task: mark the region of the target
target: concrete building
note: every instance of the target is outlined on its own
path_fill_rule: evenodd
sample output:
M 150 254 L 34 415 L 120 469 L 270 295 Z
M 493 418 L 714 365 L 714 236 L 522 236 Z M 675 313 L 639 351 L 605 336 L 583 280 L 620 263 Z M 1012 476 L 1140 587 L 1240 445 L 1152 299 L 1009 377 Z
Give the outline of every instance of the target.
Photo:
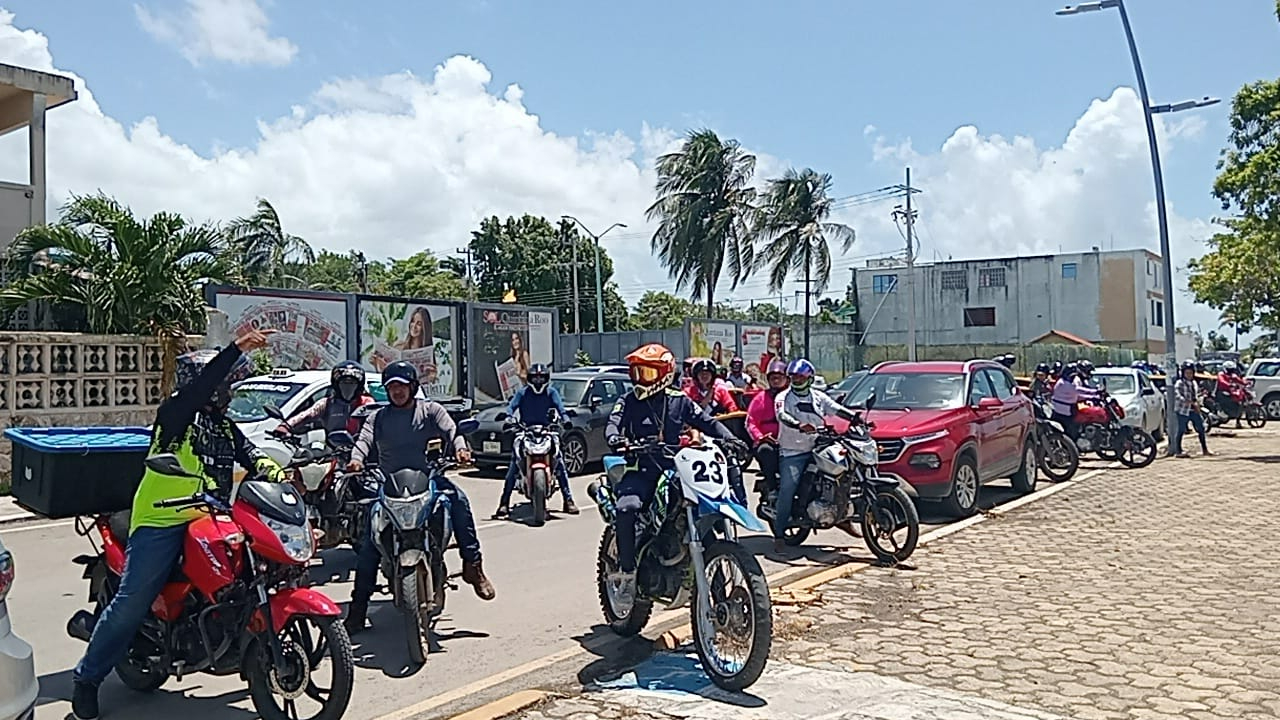
M 25 182 L 0 181 L 0 251 L 4 250 L 22 229 L 46 222 L 46 153 L 45 120 L 47 110 L 74 101 L 77 97 L 72 78 L 0 63 L 0 136 L 24 128 L 28 129 L 29 175 Z
M 1146 250 L 1102 251 L 1096 248 L 1089 252 L 916 264 L 913 284 L 903 261 L 869 261 L 866 268 L 855 269 L 854 277 L 862 329 L 867 333 L 866 344 L 906 344 L 907 338 L 910 288 L 914 285 L 917 312 L 916 345 L 991 344 L 1022 344 L 1051 341 L 1082 342 L 1164 353 L 1163 305 L 1166 296 L 1161 284 L 1161 256 Z

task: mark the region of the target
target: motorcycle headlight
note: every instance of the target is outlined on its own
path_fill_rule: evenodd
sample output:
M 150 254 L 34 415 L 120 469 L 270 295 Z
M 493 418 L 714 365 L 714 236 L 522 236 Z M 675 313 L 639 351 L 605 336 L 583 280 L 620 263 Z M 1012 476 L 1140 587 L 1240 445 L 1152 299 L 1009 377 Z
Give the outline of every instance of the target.
M 284 548 L 287 555 L 296 562 L 303 563 L 308 561 L 314 553 L 314 541 L 309 525 L 299 526 L 280 522 L 269 517 L 263 516 L 261 518 L 270 530 L 276 534 Z
M 865 465 L 876 465 L 878 462 L 878 450 L 877 443 L 873 440 L 863 441 L 848 442 L 846 446 L 853 458 L 858 464 Z
M 416 497 L 407 499 L 384 498 L 384 506 L 398 529 L 402 530 L 415 528 L 418 524 L 418 518 L 426 502 L 427 496 L 421 495 Z

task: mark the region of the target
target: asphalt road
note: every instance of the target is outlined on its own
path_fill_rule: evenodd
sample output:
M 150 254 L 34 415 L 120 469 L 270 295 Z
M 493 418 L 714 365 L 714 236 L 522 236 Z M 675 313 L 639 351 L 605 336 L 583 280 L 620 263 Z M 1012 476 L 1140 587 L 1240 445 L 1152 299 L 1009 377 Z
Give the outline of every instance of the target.
M 355 720 L 373 720 L 481 679 L 597 639 L 601 617 L 594 586 L 594 561 L 602 524 L 593 507 L 585 506 L 578 517 L 556 516 L 542 528 L 526 526 L 527 508 L 517 505 L 513 521 L 487 521 L 498 499 L 501 480 L 469 473 L 461 479 L 476 512 L 487 572 L 497 588 L 497 599 L 485 604 L 465 585 L 451 594 L 438 629 L 440 646 L 422 667 L 410 667 L 398 618 L 386 595 L 376 597 L 369 616 L 374 627 L 354 639 L 357 673 L 353 698 L 346 717 Z M 89 550 L 87 540 L 76 535 L 70 521 L 43 521 L 0 529 L 0 536 L 16 558 L 17 578 L 8 602 L 16 632 L 33 644 L 42 691 L 36 715 L 41 720 L 68 717 L 72 670 L 85 645 L 65 635 L 65 621 L 85 605 L 86 583 L 70 559 Z M 128 690 L 112 675 L 100 691 L 104 712 L 115 717 L 254 718 L 245 685 L 235 677 L 186 676 L 181 682 L 171 680 L 155 694 L 141 695 Z M 835 530 L 815 534 L 794 558 L 781 562 L 761 557 L 771 576 L 791 566 L 821 567 L 846 559 L 871 560 L 862 541 Z M 354 556 L 348 548 L 326 552 L 314 572 L 330 596 L 345 606 L 350 594 Z M 1004 502 L 1014 497 L 1005 480 L 984 490 L 984 506 Z M 743 542 L 761 555 L 771 546 L 767 537 L 748 537 Z M 577 499 L 586 499 L 585 487 L 593 474 L 573 479 Z M 925 514 L 923 532 L 945 522 Z M 456 573 L 461 564 L 451 550 L 451 570 Z

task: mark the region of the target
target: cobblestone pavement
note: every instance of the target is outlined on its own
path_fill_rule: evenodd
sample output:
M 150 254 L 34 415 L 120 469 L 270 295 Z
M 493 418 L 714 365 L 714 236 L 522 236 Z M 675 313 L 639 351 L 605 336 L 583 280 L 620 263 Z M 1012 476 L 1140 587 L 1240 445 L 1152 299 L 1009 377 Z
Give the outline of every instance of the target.
M 1055 494 L 936 541 L 916 552 L 915 570 L 872 568 L 820 587 L 821 600 L 805 607 L 780 607 L 772 658 L 780 663 L 851 672 L 866 672 L 1040 712 L 1089 720 L 1170 718 L 1253 720 L 1280 719 L 1280 492 L 1280 432 L 1271 427 L 1210 436 L 1215 457 L 1163 459 L 1143 470 L 1114 469 Z M 624 702 L 592 700 L 623 691 L 602 691 L 553 702 L 516 716 L 525 720 L 619 718 L 664 720 L 675 716 Z

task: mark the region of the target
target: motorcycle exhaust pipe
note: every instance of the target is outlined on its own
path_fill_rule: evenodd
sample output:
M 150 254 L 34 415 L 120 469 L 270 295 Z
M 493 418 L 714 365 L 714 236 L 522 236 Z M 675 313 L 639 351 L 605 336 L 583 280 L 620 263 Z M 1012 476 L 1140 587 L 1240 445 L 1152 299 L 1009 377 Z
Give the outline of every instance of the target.
M 67 634 L 71 637 L 87 643 L 91 637 L 93 629 L 96 623 L 96 617 L 91 613 L 85 610 L 81 609 L 74 614 L 69 620 L 66 627 Z

